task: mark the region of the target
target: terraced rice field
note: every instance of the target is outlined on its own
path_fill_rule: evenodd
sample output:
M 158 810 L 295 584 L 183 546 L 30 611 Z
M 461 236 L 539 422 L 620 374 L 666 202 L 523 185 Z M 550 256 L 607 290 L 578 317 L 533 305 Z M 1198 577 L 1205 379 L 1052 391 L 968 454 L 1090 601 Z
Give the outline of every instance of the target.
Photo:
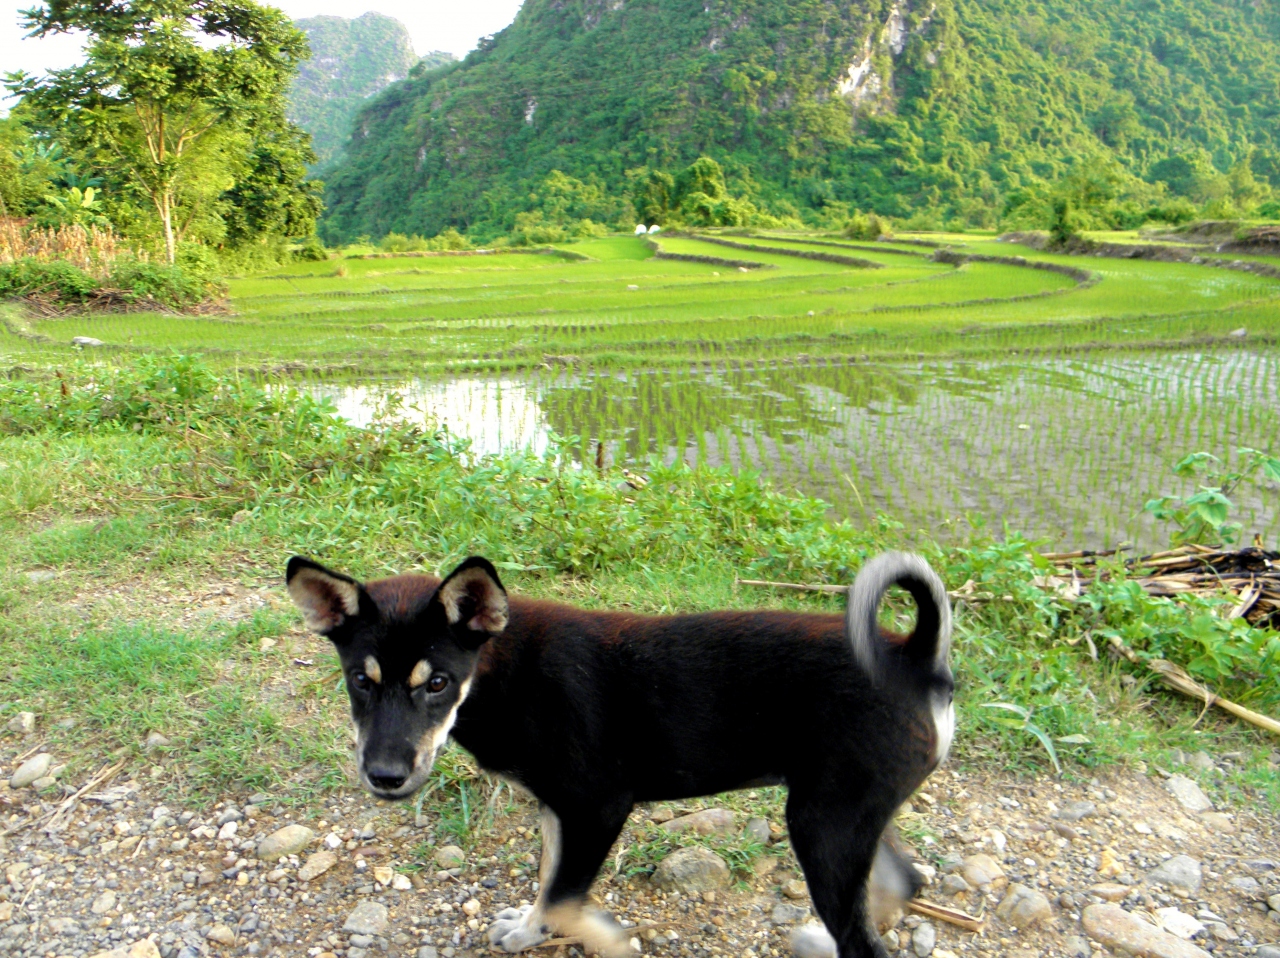
M 130 315 L 14 321 L 35 339 L 6 335 L 0 347 L 12 362 L 59 361 L 73 335 L 93 336 L 117 354 L 150 350 L 201 352 L 217 364 L 306 378 L 354 419 L 369 415 L 362 402 L 386 387 L 405 392 L 422 416 L 472 438 L 478 452 L 518 446 L 544 450 L 552 434 L 578 436 L 583 459 L 602 441 L 611 462 L 685 459 L 760 469 L 784 484 L 820 494 L 859 522 L 885 511 L 911 527 L 959 535 L 968 523 L 1006 524 L 1064 547 L 1162 543 L 1166 534 L 1140 514 L 1145 498 L 1182 487 L 1167 467 L 1184 453 L 1202 449 L 1226 456 L 1242 445 L 1280 451 L 1280 279 L 1206 265 L 1046 255 L 984 237 L 927 236 L 963 255 L 1028 261 L 937 261 L 934 248 L 906 242 L 871 244 L 792 234 L 661 237 L 659 256 L 643 238 L 611 237 L 544 252 L 342 260 L 296 266 L 232 282 L 230 315 L 194 318 Z M 1246 530 L 1280 539 L 1280 510 L 1275 492 L 1241 500 Z

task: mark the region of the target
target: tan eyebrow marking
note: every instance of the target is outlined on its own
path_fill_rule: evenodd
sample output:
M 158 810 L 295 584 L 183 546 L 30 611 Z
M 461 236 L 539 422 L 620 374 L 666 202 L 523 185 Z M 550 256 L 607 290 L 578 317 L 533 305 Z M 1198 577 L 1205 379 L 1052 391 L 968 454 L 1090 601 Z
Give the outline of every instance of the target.
M 431 674 L 431 667 L 427 660 L 423 659 L 418 661 L 415 665 L 408 679 L 408 683 L 411 688 L 416 688 L 425 684 L 428 680 Z
M 371 654 L 365 658 L 363 665 L 363 669 L 366 675 L 374 682 L 380 684 L 382 681 L 382 675 L 379 663 Z

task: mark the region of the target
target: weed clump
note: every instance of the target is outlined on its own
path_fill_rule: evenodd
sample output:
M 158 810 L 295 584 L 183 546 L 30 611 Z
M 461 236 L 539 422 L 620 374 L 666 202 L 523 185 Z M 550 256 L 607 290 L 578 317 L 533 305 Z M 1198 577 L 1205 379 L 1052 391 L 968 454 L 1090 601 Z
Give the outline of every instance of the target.
M 78 308 L 163 308 L 177 311 L 197 307 L 212 298 L 220 290 L 216 283 L 180 266 L 155 264 L 134 258 L 122 258 L 115 261 L 97 277 L 71 262 L 23 257 L 12 262 L 0 263 L 0 299 L 22 299 L 46 313 Z

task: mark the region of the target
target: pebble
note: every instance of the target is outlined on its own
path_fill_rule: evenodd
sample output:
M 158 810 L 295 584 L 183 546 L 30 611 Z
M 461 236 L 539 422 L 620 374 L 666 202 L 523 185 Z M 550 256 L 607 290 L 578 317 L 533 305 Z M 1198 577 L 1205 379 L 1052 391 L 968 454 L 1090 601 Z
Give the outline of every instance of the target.
M 117 896 L 115 891 L 109 889 L 104 891 L 95 898 L 91 905 L 91 910 L 93 914 L 102 915 L 114 909 L 117 903 Z
M 1178 855 L 1167 860 L 1147 873 L 1146 880 L 1152 883 L 1159 883 L 1189 892 L 1195 892 L 1200 888 L 1202 881 L 1202 870 L 1199 862 L 1187 855 Z
M 299 881 L 308 882 L 313 880 L 323 874 L 337 864 L 338 858 L 331 850 L 321 850 L 310 855 L 307 860 L 300 868 L 297 876 Z
M 691 846 L 674 851 L 659 863 L 650 880 L 657 888 L 677 890 L 688 893 L 727 888 L 730 881 L 730 869 L 723 859 L 708 849 L 698 846 Z
M 1069 958 L 1091 958 L 1092 953 L 1087 938 L 1077 935 L 1070 935 L 1065 938 L 1063 943 L 1066 953 Z
M 440 848 L 435 852 L 434 860 L 440 867 L 446 869 L 460 866 L 465 863 L 465 853 L 461 848 L 455 845 L 448 845 Z
M 34 730 L 36 722 L 36 717 L 34 713 L 29 711 L 23 711 L 18 713 L 8 722 L 6 727 L 8 731 L 25 735 L 30 733 Z
M 261 860 L 270 862 L 286 856 L 299 853 L 314 839 L 315 834 L 311 829 L 301 825 L 293 824 L 280 829 L 267 836 L 257 847 L 256 856 Z
M 1199 813 L 1212 810 L 1213 804 L 1195 782 L 1181 774 L 1175 774 L 1165 781 L 1165 787 L 1184 808 L 1194 813 Z
M 1156 908 L 1156 914 L 1159 918 L 1161 927 L 1165 930 L 1185 940 L 1189 940 L 1202 933 L 1206 930 L 1204 925 L 1196 919 L 1182 912 L 1175 907 Z
M 349 934 L 361 934 L 375 936 L 383 935 L 389 924 L 389 912 L 387 906 L 375 901 L 364 901 L 359 904 L 348 916 L 343 925 L 343 931 Z
M 391 886 L 394 890 L 403 891 L 410 891 L 413 887 L 412 880 L 406 875 L 402 873 L 396 873 L 393 877 Z
M 1280 958 L 1280 946 L 1268 945 L 1264 945 L 1257 948 L 1254 954 L 1254 958 Z
M 808 890 L 807 885 L 803 880 L 793 879 L 784 883 L 781 887 L 781 891 L 784 896 L 791 899 L 796 900 L 804 899 L 808 897 Z
M 469 917 L 474 917 L 478 915 L 481 909 L 481 904 L 477 899 L 473 898 L 465 902 L 461 907 L 462 911 Z
M 1008 892 L 996 910 L 997 917 L 1019 929 L 1030 927 L 1050 920 L 1053 915 L 1051 906 L 1047 898 L 1039 892 L 1019 883 L 1009 884 Z
M 236 938 L 235 932 L 231 928 L 224 924 L 215 924 L 206 933 L 206 938 L 216 943 L 226 946 L 234 945 Z
M 1089 894 L 1094 895 L 1110 902 L 1121 901 L 1127 897 L 1130 891 L 1130 886 L 1116 883 L 1103 883 L 1092 886 L 1088 890 Z
M 691 832 L 699 835 L 732 834 L 735 830 L 734 814 L 727 809 L 713 808 L 703 810 L 673 819 L 659 826 L 670 835 Z
M 771 920 L 776 924 L 789 924 L 801 920 L 807 916 L 809 910 L 802 906 L 786 903 L 780 903 L 775 905 L 771 913 Z
M 91 956 L 91 958 L 160 958 L 160 953 L 155 943 L 147 939 L 142 939 L 127 947 L 123 946 L 112 950 L 99 952 Z
M 771 832 L 767 820 L 763 818 L 752 818 L 747 823 L 744 830 L 744 836 L 750 840 L 767 846 L 771 840 Z
M 149 750 L 160 748 L 170 745 L 170 740 L 158 731 L 151 731 L 148 735 L 145 741 L 145 748 Z
M 1057 811 L 1052 817 L 1064 822 L 1076 822 L 1086 818 L 1094 816 L 1097 812 L 1097 805 L 1093 802 L 1087 801 L 1069 802 Z
M 913 930 L 911 940 L 912 951 L 919 958 L 928 958 L 934 951 L 936 940 L 936 930 L 930 922 L 923 922 Z
M 1142 958 L 1208 958 L 1208 953 L 1196 946 L 1134 917 L 1117 905 L 1108 903 L 1091 905 L 1085 908 L 1082 917 L 1082 924 L 1087 935 L 1108 948 Z
M 431 946 L 424 946 L 418 949 L 417 958 L 438 958 L 438 953 L 436 948 Z
M 74 336 L 71 341 L 72 345 L 84 347 L 99 347 L 105 345 L 103 341 L 90 336 Z
M 968 857 L 963 861 L 962 874 L 963 878 L 972 886 L 979 887 L 1002 884 L 1007 881 L 1003 871 L 997 862 L 990 856 L 980 853 Z
M 944 896 L 953 896 L 963 894 L 971 891 L 971 887 L 965 879 L 959 875 L 955 874 L 945 875 L 941 883 L 941 891 Z
M 373 867 L 373 876 L 375 881 L 381 885 L 386 886 L 391 883 L 393 876 L 393 869 L 389 866 L 382 865 Z
M 10 780 L 10 787 L 15 789 L 27 787 L 47 775 L 52 764 L 52 756 L 48 753 L 40 753 L 25 761 L 15 772 Z

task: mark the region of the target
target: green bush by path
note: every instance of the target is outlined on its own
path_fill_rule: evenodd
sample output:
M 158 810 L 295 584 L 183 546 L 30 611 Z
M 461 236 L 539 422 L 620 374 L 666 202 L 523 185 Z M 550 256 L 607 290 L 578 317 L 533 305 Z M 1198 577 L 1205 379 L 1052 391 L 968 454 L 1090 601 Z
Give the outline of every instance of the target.
M 324 404 L 283 387 L 267 390 L 213 372 L 195 359 L 145 358 L 126 369 L 88 363 L 65 368 L 60 379 L 0 382 L 0 460 L 7 464 L 0 496 L 0 530 L 9 545 L 1 559 L 0 623 L 18 665 L 0 684 L 26 693 L 46 682 L 46 696 L 85 697 L 105 724 L 117 656 L 133 648 L 162 683 L 170 671 L 211 665 L 185 644 L 166 649 L 146 629 L 105 633 L 67 651 L 96 675 L 92 688 L 49 681 L 42 662 L 65 641 L 46 615 L 34 616 L 20 591 L 21 569 L 53 566 L 67 586 L 182 576 L 198 581 L 240 566 L 271 577 L 294 551 L 306 553 L 365 577 L 418 568 L 437 571 L 474 552 L 493 559 L 511 588 L 534 594 L 572 594 L 588 604 L 665 611 L 773 604 L 838 612 L 843 600 L 827 596 L 780 597 L 736 588 L 735 577 L 848 583 L 867 555 L 906 543 L 901 527 L 886 517 L 864 529 L 829 520 L 824 502 L 779 493 L 749 474 L 650 464 L 647 484 L 637 490 L 619 472 L 576 468 L 553 447 L 546 456 L 472 457 L 462 443 L 398 420 L 392 407 L 371 428 L 358 430 L 335 418 Z M 1189 737 L 1198 707 L 1160 693 L 1148 704 L 1133 701 L 1130 686 L 1149 677 L 1123 660 L 1091 664 L 1082 637 L 1117 635 L 1141 657 L 1160 656 L 1180 663 L 1221 692 L 1266 712 L 1280 709 L 1280 635 L 1220 616 L 1229 599 L 1153 599 L 1122 575 L 1072 603 L 1036 585 L 1036 545 L 1011 534 L 997 541 L 978 536 L 951 547 L 917 543 L 954 589 L 964 583 L 990 599 L 958 606 L 956 654 L 962 712 L 959 758 L 1039 767 L 1046 759 L 1031 736 L 1011 735 L 978 704 L 1003 701 L 1031 711 L 1035 726 L 1053 738 L 1069 769 L 1148 754 Z M 1270 745 L 1252 732 L 1211 716 L 1208 731 L 1261 756 Z M 240 734 L 265 743 L 280 735 L 271 716 L 248 710 Z M 222 688 L 204 704 L 230 728 L 238 721 L 224 709 L 236 688 Z M 108 739 L 135 734 L 137 722 L 103 730 Z M 264 622 L 249 629 L 252 638 L 280 626 Z M 236 769 L 208 767 L 207 775 L 235 775 Z
M 128 304 L 155 304 L 175 310 L 189 309 L 206 301 L 218 292 L 218 285 L 182 267 L 150 263 L 130 258 L 116 259 L 100 278 L 95 278 L 73 264 L 62 260 L 45 261 L 32 258 L 24 258 L 8 263 L 0 263 L 0 300 L 33 297 L 56 306 L 68 307 L 88 304 L 105 297 Z

